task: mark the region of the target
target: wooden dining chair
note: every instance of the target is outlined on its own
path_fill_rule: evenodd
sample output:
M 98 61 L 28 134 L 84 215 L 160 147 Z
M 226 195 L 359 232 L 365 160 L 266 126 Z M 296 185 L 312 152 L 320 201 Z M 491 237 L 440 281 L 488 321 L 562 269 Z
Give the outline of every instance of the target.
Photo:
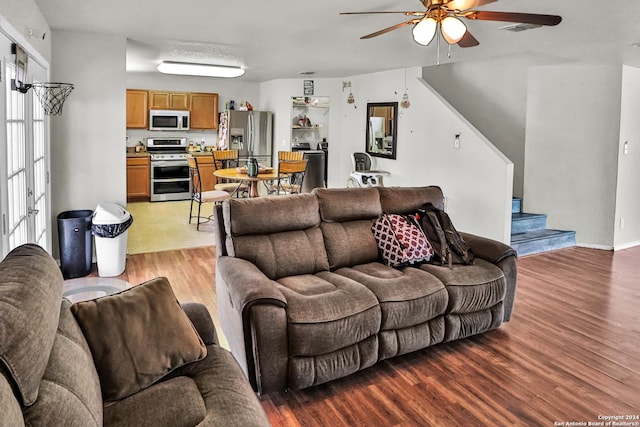
M 214 163 L 214 170 L 238 167 L 239 165 L 239 150 L 215 150 L 212 151 Z M 248 194 L 248 184 L 241 182 L 233 182 L 225 180 L 221 178 L 217 178 L 217 182 L 215 186 L 216 190 L 226 191 L 237 196 L 243 196 Z
M 284 160 L 279 162 L 278 177 L 276 187 L 276 194 L 294 194 L 302 192 L 302 186 L 306 172 L 308 162 L 307 158 L 302 160 L 289 160 L 291 161 Z
M 213 211 L 211 216 L 206 216 L 205 221 L 201 221 L 201 207 L 202 203 L 209 203 L 213 202 L 215 204 L 220 203 L 224 200 L 231 198 L 231 194 L 225 191 L 219 190 L 202 191 L 202 182 L 198 165 L 198 162 L 196 157 L 189 155 L 187 157 L 192 188 L 191 193 L 191 199 L 189 219 L 189 224 L 191 224 L 193 218 L 197 216 L 197 229 L 199 232 L 199 225 L 204 222 L 208 222 L 212 219 Z M 197 215 L 193 215 L 193 207 L 194 203 L 197 203 L 198 207 Z
M 278 155 L 279 169 L 280 171 L 280 162 L 300 161 L 304 160 L 303 159 L 304 153 L 301 151 L 278 151 Z M 264 181 L 264 185 L 265 185 L 269 194 L 274 194 L 278 193 L 280 189 L 278 185 L 278 180 L 272 181 Z M 282 182 L 286 181 L 287 176 L 282 176 Z

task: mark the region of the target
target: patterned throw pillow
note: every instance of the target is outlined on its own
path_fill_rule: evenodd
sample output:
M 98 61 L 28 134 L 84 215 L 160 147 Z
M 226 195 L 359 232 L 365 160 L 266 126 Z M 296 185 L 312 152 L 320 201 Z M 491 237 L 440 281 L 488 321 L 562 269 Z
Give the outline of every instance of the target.
M 378 247 L 385 264 L 389 266 L 394 267 L 417 262 L 429 261 L 434 254 L 433 248 L 420 228 L 416 225 L 401 215 L 393 214 L 384 214 L 372 224 L 372 230 Z

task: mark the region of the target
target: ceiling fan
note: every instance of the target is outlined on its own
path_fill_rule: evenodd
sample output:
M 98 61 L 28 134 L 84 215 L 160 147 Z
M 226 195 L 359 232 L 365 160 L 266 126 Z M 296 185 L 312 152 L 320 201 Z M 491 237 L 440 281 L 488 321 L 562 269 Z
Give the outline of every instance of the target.
M 562 20 L 561 16 L 553 15 L 509 12 L 479 11 L 470 9 L 495 2 L 496 0 L 419 0 L 427 10 L 418 11 L 341 12 L 340 15 L 370 14 L 401 14 L 414 17 L 409 20 L 364 36 L 360 39 L 369 39 L 409 25 L 413 25 L 413 39 L 420 45 L 429 45 L 439 30 L 442 36 L 449 45 L 457 44 L 463 48 L 476 46 L 480 43 L 468 30 L 461 18 L 473 20 L 500 21 L 534 25 L 539 26 L 553 26 L 559 24 Z

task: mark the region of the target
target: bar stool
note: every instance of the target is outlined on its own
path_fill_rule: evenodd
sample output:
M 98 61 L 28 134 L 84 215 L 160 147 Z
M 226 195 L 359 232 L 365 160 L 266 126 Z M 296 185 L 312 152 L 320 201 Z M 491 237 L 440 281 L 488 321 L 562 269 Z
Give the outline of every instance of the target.
M 197 217 L 197 228 L 198 232 L 200 223 L 211 221 L 213 215 L 206 217 L 206 221 L 201 221 L 201 207 L 202 203 L 208 203 L 213 202 L 215 204 L 220 203 L 224 200 L 231 198 L 231 194 L 225 191 L 219 190 L 202 191 L 202 184 L 197 159 L 196 157 L 189 155 L 187 157 L 192 187 L 189 222 L 190 225 L 193 217 Z M 197 215 L 193 215 L 193 208 L 194 202 L 198 204 L 198 210 Z

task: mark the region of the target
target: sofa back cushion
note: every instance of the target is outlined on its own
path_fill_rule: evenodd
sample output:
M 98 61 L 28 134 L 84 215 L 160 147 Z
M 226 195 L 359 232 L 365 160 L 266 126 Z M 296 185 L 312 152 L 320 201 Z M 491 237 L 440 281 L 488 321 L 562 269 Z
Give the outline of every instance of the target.
M 283 277 L 302 274 L 312 274 L 329 269 L 323 238 L 319 227 L 320 221 L 317 198 L 310 194 L 299 194 L 285 196 L 226 200 L 223 205 L 223 210 L 226 238 L 226 251 L 229 255 L 244 259 L 253 263 L 268 277 L 273 280 Z
M 99 379 L 91 352 L 79 326 L 70 311 L 71 303 L 66 299 L 57 304 L 60 314 L 60 319 L 54 343 L 48 363 L 41 382 L 38 398 L 34 404 L 24 409 L 24 418 L 26 425 L 34 426 L 39 425 L 62 426 L 82 425 L 87 427 L 103 425 L 103 404 Z
M 331 271 L 343 267 L 377 261 L 379 257 L 377 245 L 371 229 L 372 222 L 382 214 L 379 196 L 375 188 L 325 189 L 318 188 L 313 191 L 317 195 L 322 222 L 321 227 Z
M 45 371 L 54 342 L 60 313 L 60 302 L 62 298 L 63 280 L 60 270 L 53 258 L 41 247 L 31 244 L 25 244 L 10 252 L 0 265 L 0 364 L 4 365 L 0 371 L 4 372 L 16 388 L 23 405 L 30 406 L 36 401 L 41 380 Z
M 405 214 L 413 212 L 424 204 L 430 202 L 439 209 L 444 209 L 444 197 L 441 188 L 437 186 L 427 186 L 423 187 L 376 187 L 380 198 L 381 209 L 385 213 Z

